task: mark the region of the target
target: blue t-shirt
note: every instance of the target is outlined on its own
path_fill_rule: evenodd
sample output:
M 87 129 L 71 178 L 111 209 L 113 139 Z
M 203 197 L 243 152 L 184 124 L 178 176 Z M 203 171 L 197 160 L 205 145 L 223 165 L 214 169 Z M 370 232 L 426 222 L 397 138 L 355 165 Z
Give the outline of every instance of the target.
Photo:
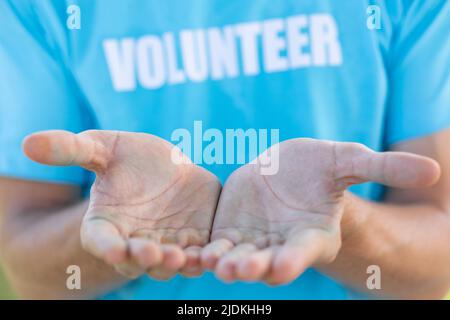
M 284 1 L 262 0 L 245 1 L 233 0 L 132 0 L 77 0 L 65 1 L 1 0 L 0 6 L 0 175 L 22 179 L 79 185 L 86 189 L 92 181 L 92 175 L 78 167 L 58 168 L 34 164 L 21 153 L 21 141 L 28 133 L 48 129 L 62 129 L 78 132 L 93 128 L 148 132 L 170 140 L 175 128 L 193 129 L 194 121 L 201 121 L 204 129 L 250 128 L 279 129 L 280 140 L 298 137 L 360 142 L 375 150 L 385 150 L 397 142 L 429 134 L 450 126 L 450 0 L 420 0 L 326 0 Z M 108 294 L 106 298 L 149 299 L 205 298 L 342 299 L 352 297 L 352 292 L 334 280 L 310 269 L 291 284 L 278 287 L 247 283 L 223 284 L 210 273 L 194 280 L 178 276 L 166 283 L 144 277 Z M 378 200 L 383 192 L 380 186 L 369 183 L 353 187 L 352 191 L 364 198 Z M 226 165 L 202 163 L 223 181 L 240 164 Z

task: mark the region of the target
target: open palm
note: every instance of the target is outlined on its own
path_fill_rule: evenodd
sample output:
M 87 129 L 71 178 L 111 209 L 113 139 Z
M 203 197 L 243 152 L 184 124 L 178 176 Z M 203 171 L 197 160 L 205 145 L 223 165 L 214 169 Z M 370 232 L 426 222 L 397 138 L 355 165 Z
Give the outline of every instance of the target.
M 259 161 L 242 167 L 233 173 L 225 184 L 219 201 L 211 237 L 212 242 L 202 251 L 202 264 L 207 268 L 214 269 L 219 277 L 225 281 L 240 280 L 254 281 L 263 280 L 272 284 L 281 284 L 291 281 L 297 277 L 307 268 L 317 264 L 331 262 L 338 254 L 341 244 L 340 225 L 346 202 L 346 189 L 350 184 L 359 183 L 371 180 L 397 187 L 412 187 L 422 184 L 435 175 L 428 171 L 435 169 L 435 164 L 429 159 L 410 154 L 389 152 L 377 153 L 359 144 L 351 143 L 341 143 L 308 139 L 296 139 L 286 141 L 277 146 L 279 150 L 279 171 L 273 175 L 261 175 Z
M 210 231 L 220 189 L 220 184 L 213 174 L 193 164 L 186 157 L 181 164 L 175 164 L 173 160 L 174 152 L 179 152 L 178 157 L 183 157 L 180 151 L 166 141 L 150 134 L 109 131 L 87 131 L 77 135 L 63 131 L 46 131 L 29 136 L 24 145 L 25 151 L 30 158 L 41 163 L 56 165 L 78 165 L 96 173 L 96 179 L 91 189 L 89 208 L 83 220 L 81 231 L 81 240 L 84 248 L 97 257 L 114 266 L 122 273 L 133 278 L 147 271 L 157 278 L 168 278 L 181 268 L 192 265 L 195 270 L 201 248 L 209 241 Z

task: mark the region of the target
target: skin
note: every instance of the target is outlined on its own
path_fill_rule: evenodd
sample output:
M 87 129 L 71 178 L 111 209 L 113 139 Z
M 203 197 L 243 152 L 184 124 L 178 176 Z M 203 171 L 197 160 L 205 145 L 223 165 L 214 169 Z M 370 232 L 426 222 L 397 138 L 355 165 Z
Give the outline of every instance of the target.
M 200 248 L 208 242 L 211 226 L 221 187 L 215 176 L 184 158 L 182 163 L 176 165 L 172 160 L 172 152 L 180 152 L 171 144 L 157 137 L 148 134 L 106 131 L 87 131 L 77 135 L 62 131 L 49 131 L 29 136 L 24 143 L 24 150 L 31 159 L 41 163 L 60 166 L 77 165 L 96 173 L 96 179 L 91 189 L 89 205 L 81 223 L 80 241 L 82 247 L 93 256 L 116 269 L 120 273 L 131 279 L 147 272 L 155 278 L 168 279 L 180 270 L 186 274 L 191 274 L 190 265 L 198 265 Z
M 42 297 L 44 286 L 47 297 L 68 297 L 63 287 L 65 276 L 62 272 L 70 259 L 80 265 L 87 279 L 80 296 L 89 297 L 125 282 L 107 266 L 124 264 L 133 270 L 145 256 L 153 261 L 156 251 L 161 252 L 163 264 L 155 264 L 159 274 L 173 274 L 175 267 L 163 261 L 177 261 L 176 268 L 195 275 L 200 272 L 198 265 L 214 269 L 219 278 L 229 281 L 239 279 L 251 281 L 265 281 L 271 284 L 282 284 L 293 280 L 309 266 L 314 266 L 356 288 L 362 288 L 368 275 L 362 272 L 372 261 L 383 269 L 383 296 L 439 298 L 450 286 L 448 266 L 450 259 L 446 246 L 450 233 L 448 187 L 450 179 L 448 174 L 449 158 L 445 145 L 450 138 L 448 131 L 394 146 L 395 151 L 407 151 L 432 157 L 442 165 L 441 181 L 432 188 L 424 188 L 436 182 L 441 172 L 436 161 L 409 153 L 375 153 L 357 144 L 298 139 L 283 142 L 280 146 L 280 171 L 277 175 L 261 177 L 258 173 L 258 164 L 251 164 L 243 167 L 230 176 L 221 194 L 211 235 L 211 243 L 199 250 L 207 241 L 179 242 L 169 250 L 164 249 L 165 241 L 154 241 L 154 227 L 167 230 L 160 222 L 161 215 L 154 219 L 157 206 L 148 206 L 144 211 L 152 211 L 145 235 L 135 237 L 145 242 L 146 249 L 134 255 L 130 243 L 136 233 L 128 219 L 122 220 L 123 211 L 141 217 L 133 208 L 145 194 L 158 195 L 176 180 L 178 169 L 170 168 L 174 164 L 153 159 L 165 153 L 156 152 L 149 156 L 137 141 L 151 140 L 147 134 L 145 139 L 130 137 L 119 156 L 101 148 L 94 148 L 85 140 L 74 144 L 73 135 L 61 132 L 35 134 L 25 141 L 24 148 L 28 156 L 37 161 L 57 165 L 77 164 L 107 177 L 95 185 L 100 189 L 106 188 L 108 197 L 93 195 L 86 214 L 87 204 L 78 203 L 78 188 L 3 179 L 0 185 L 3 208 L 0 222 L 2 255 L 14 287 L 25 297 Z M 349 185 L 371 180 L 389 185 L 385 203 L 370 203 L 345 191 Z M 204 199 L 203 192 L 194 193 L 189 203 L 200 204 L 200 212 L 214 212 L 220 187 L 209 173 L 205 179 L 193 179 L 192 186 L 210 185 L 203 190 L 217 190 Z M 212 215 L 202 214 L 200 219 L 189 218 L 183 221 L 199 221 L 189 227 L 189 232 L 198 236 L 212 220 Z M 139 185 L 137 198 L 121 196 L 122 180 Z M 147 181 L 156 174 L 163 177 L 157 187 Z M 37 257 L 44 258 L 33 265 L 34 275 L 30 276 L 30 265 Z M 92 254 L 88 255 L 81 249 L 79 230 L 81 224 L 81 243 Z M 433 266 L 420 262 L 424 257 L 433 259 Z M 186 199 L 176 206 L 170 200 L 171 208 L 185 207 Z M 42 186 L 37 195 L 30 195 L 37 185 Z M 61 243 L 68 247 L 59 255 L 51 254 L 61 250 Z M 207 208 L 203 211 L 205 200 L 211 198 Z M 198 193 L 202 194 L 202 201 L 195 201 Z M 167 236 L 173 240 L 173 232 L 167 232 Z M 97 158 L 92 150 L 104 155 Z M 65 228 L 54 228 L 55 222 Z M 116 167 L 114 174 L 105 174 Z M 104 165 L 111 162 L 124 165 Z M 152 254 L 139 256 L 143 251 Z M 175 218 L 174 225 L 180 226 Z
M 375 292 L 383 297 L 422 299 L 440 299 L 450 291 L 450 253 L 448 246 L 450 238 L 450 150 L 447 145 L 450 140 L 450 130 L 445 130 L 430 136 L 397 144 L 391 148 L 395 151 L 407 151 L 420 154 L 437 160 L 441 168 L 441 176 L 438 182 L 430 187 L 423 187 L 411 189 L 389 188 L 382 203 L 366 201 L 350 194 L 347 208 L 341 223 L 343 227 L 343 245 L 336 259 L 333 263 L 319 267 L 322 271 L 359 290 L 366 290 L 367 266 L 374 264 L 380 266 L 382 273 L 382 290 Z
M 258 164 L 249 164 L 234 172 L 225 185 L 220 200 L 213 226 L 212 241 L 203 251 L 202 260 L 205 266 L 214 269 L 218 276 L 225 281 L 240 280 L 263 280 L 271 284 L 283 284 L 294 280 L 308 267 L 319 264 L 327 264 L 335 260 L 341 246 L 341 221 L 349 198 L 345 191 L 351 184 L 374 181 L 393 187 L 410 188 L 435 184 L 440 174 L 439 165 L 431 159 L 408 153 L 394 152 L 376 153 L 360 144 L 331 142 L 308 139 L 295 139 L 281 143 L 279 148 L 280 170 L 276 175 L 263 176 L 259 174 Z

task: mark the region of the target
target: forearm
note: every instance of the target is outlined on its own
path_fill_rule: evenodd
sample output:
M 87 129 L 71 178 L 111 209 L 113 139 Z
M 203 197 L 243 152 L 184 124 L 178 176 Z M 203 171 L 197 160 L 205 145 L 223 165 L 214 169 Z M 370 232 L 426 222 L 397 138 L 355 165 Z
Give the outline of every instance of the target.
M 450 242 L 450 213 L 428 204 L 401 205 L 368 202 L 350 194 L 342 222 L 343 243 L 339 255 L 333 263 L 322 268 L 325 272 L 357 289 L 367 291 L 366 281 L 369 276 L 366 269 L 371 265 L 378 265 L 381 270 L 381 291 L 373 290 L 369 292 L 389 297 L 416 298 L 438 298 L 443 296 L 450 287 L 450 252 L 447 247 Z
M 3 224 L 4 229 L 2 243 L 2 259 L 13 286 L 20 296 L 27 298 L 86 298 L 95 296 L 123 283 L 125 279 L 117 274 L 112 267 L 108 266 L 88 253 L 81 247 L 80 238 L 80 227 L 83 216 L 87 208 L 87 201 L 53 212 L 26 212 L 5 220 Z M 69 290 L 66 286 L 68 275 L 66 271 L 69 265 L 78 265 L 81 270 L 81 290 Z

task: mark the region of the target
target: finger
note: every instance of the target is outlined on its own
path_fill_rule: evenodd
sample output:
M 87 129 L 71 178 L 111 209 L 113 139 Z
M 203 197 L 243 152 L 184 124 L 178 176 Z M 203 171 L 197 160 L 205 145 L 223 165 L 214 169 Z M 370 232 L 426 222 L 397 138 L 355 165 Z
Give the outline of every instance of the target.
M 163 255 L 161 250 L 159 244 L 152 240 L 137 238 L 131 238 L 129 241 L 129 248 L 131 257 L 138 265 L 144 269 L 147 269 L 161 263 L 163 259 Z
M 114 265 L 115 270 L 122 275 L 128 278 L 133 279 L 134 279 L 140 276 L 145 273 L 145 269 L 136 264 L 129 262 L 127 263 L 123 263 Z
M 163 255 L 163 257 L 162 266 L 167 269 L 173 271 L 177 271 L 185 265 L 186 261 L 186 256 L 180 246 L 173 244 L 163 244 L 162 243 L 161 248 Z
M 82 223 L 81 232 L 81 241 L 83 248 L 98 258 L 103 260 L 107 263 L 113 265 L 124 262 L 127 258 L 127 244 L 118 230 L 112 223 L 105 219 L 95 218 L 97 219 L 87 219 Z
M 324 238 L 315 234 L 309 235 L 302 235 L 285 243 L 274 255 L 270 269 L 266 279 L 269 284 L 276 285 L 288 283 L 294 280 L 298 277 L 309 267 L 318 261 L 325 249 L 325 243 Z
M 182 247 L 183 248 L 185 248 L 189 246 L 203 246 L 208 242 L 209 238 L 209 230 L 197 230 L 194 228 L 184 228 L 182 229 L 176 233 L 176 243 Z
M 240 244 L 236 246 L 226 253 L 218 262 L 215 271 L 218 277 L 223 280 L 228 282 L 236 280 L 237 276 L 236 269 L 238 262 L 251 253 L 257 250 L 257 247 L 253 244 L 247 243 L 243 243 L 245 244 Z
M 172 278 L 176 275 L 176 272 L 167 270 L 162 267 L 154 267 L 147 270 L 147 274 L 152 278 L 158 280 L 164 281 L 168 280 Z
M 103 145 L 85 134 L 75 134 L 67 131 L 57 130 L 45 131 L 32 134 L 25 138 L 23 144 L 23 149 L 26 155 L 31 159 L 39 163 L 58 166 L 66 166 L 77 165 L 93 171 L 99 171 L 107 167 L 107 151 Z
M 414 188 L 430 186 L 438 181 L 440 174 L 440 166 L 436 161 L 430 158 L 410 153 L 402 152 L 375 152 L 362 145 L 349 143 L 335 143 L 337 174 L 338 178 L 345 179 L 352 178 L 349 184 L 371 181 L 377 182 L 388 186 L 402 188 Z
M 270 269 L 271 264 L 275 251 L 280 247 L 270 247 L 250 253 L 249 255 L 244 257 L 238 262 L 236 270 L 236 274 L 239 279 L 246 281 L 255 281 L 264 278 Z
M 215 240 L 204 247 L 200 255 L 201 264 L 203 268 L 209 269 L 211 270 L 215 268 L 218 260 L 235 245 L 229 239 L 219 239 Z
M 155 267 L 148 269 L 147 273 L 153 278 L 160 280 L 167 280 L 171 278 L 176 275 L 177 271 L 185 265 L 186 261 L 186 257 L 183 251 L 179 246 L 172 244 L 161 244 L 161 250 L 163 254 L 163 260 L 161 264 Z
M 190 246 L 184 250 L 186 255 L 186 261 L 185 265 L 180 271 L 180 273 L 188 277 L 192 277 L 201 275 L 203 270 L 200 263 L 200 255 L 202 248 L 198 246 Z

